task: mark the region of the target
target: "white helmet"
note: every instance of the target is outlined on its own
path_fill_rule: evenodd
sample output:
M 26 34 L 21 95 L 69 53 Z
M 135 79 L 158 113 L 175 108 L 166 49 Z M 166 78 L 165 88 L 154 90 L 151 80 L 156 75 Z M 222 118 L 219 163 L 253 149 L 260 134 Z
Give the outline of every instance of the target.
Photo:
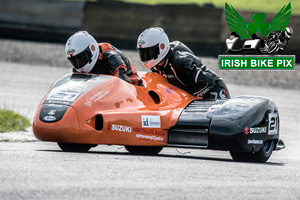
M 290 27 L 286 27 L 285 32 L 285 36 L 286 38 L 290 38 L 291 37 L 293 33 L 293 29 Z
M 137 43 L 137 47 L 139 54 L 141 62 L 142 60 L 143 65 L 150 69 L 151 68 L 152 68 L 158 64 L 165 58 L 169 51 L 170 47 L 169 41 L 168 37 L 162 28 L 156 27 L 154 28 L 146 29 L 146 30 L 142 32 L 138 38 Z
M 99 47 L 96 40 L 86 31 L 79 31 L 71 36 L 67 41 L 66 43 L 65 50 L 68 59 L 71 63 L 76 71 L 89 73 L 91 71 L 98 59 L 99 53 Z

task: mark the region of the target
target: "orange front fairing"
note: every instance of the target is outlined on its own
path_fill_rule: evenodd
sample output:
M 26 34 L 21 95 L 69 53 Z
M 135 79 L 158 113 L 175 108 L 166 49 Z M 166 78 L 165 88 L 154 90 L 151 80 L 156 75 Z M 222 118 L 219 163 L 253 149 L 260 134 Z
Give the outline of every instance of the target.
M 168 139 L 168 130 L 175 125 L 182 111 L 190 101 L 196 99 L 192 95 L 168 83 L 164 77 L 155 73 L 150 73 L 140 72 L 139 74 L 143 80 L 145 87 L 135 86 L 115 77 L 111 76 L 97 75 L 69 74 L 64 77 L 53 86 L 41 103 L 36 113 L 33 126 L 34 134 L 39 140 L 72 143 L 103 144 L 137 145 L 156 146 L 165 146 Z M 62 108 L 59 110 L 55 109 L 60 105 Z

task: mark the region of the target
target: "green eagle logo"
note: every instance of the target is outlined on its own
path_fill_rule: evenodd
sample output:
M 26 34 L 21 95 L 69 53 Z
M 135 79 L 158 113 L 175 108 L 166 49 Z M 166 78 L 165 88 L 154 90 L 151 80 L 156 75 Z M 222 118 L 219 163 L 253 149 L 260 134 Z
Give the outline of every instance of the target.
M 279 30 L 284 31 L 285 29 L 289 24 L 290 17 L 291 13 L 291 3 L 289 3 L 282 8 L 273 19 L 271 23 L 265 22 L 263 22 L 265 18 L 265 13 L 253 13 L 251 17 L 253 21 L 254 22 L 248 22 L 247 24 L 234 8 L 230 5 L 226 3 L 225 4 L 225 12 L 227 24 L 231 32 L 235 32 L 239 35 L 241 39 L 245 39 L 251 37 L 252 35 L 257 33 L 260 37 L 264 36 L 267 37 L 270 31 L 274 31 Z M 246 34 L 246 30 L 247 28 L 247 32 Z

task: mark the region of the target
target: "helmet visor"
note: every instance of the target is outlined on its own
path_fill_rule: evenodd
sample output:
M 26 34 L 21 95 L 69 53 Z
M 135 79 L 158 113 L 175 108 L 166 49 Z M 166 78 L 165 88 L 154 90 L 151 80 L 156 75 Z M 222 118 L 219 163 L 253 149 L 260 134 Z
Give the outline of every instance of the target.
M 154 59 L 156 59 L 158 56 L 160 52 L 159 49 L 159 44 L 155 45 L 151 47 L 143 48 L 138 48 L 138 50 L 141 62 L 142 61 L 148 61 Z
M 85 50 L 78 54 L 74 56 L 71 55 L 68 59 L 71 63 L 75 69 L 79 69 L 85 66 L 86 64 L 91 62 L 92 61 L 91 57 L 92 59 L 92 53 L 89 47 L 89 45 Z

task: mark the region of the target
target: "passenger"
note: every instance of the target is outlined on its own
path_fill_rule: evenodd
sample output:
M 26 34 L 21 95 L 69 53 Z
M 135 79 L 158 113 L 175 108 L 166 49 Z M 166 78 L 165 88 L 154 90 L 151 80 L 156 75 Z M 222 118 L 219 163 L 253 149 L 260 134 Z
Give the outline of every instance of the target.
M 229 99 L 230 95 L 226 85 L 222 79 L 214 72 L 208 69 L 194 53 L 189 48 L 179 41 L 169 42 L 168 37 L 162 28 L 156 27 L 147 29 L 140 34 L 137 41 L 137 47 L 142 64 L 153 71 L 162 74 L 169 82 L 195 96 L 203 97 L 205 99 Z
M 141 78 L 137 75 L 137 71 L 126 56 L 119 50 L 115 47 L 108 43 L 99 43 L 86 31 L 79 31 L 71 36 L 66 42 L 65 51 L 68 59 L 73 66 L 73 72 L 87 73 L 98 74 L 103 74 L 116 76 L 129 83 L 136 85 L 143 86 Z

